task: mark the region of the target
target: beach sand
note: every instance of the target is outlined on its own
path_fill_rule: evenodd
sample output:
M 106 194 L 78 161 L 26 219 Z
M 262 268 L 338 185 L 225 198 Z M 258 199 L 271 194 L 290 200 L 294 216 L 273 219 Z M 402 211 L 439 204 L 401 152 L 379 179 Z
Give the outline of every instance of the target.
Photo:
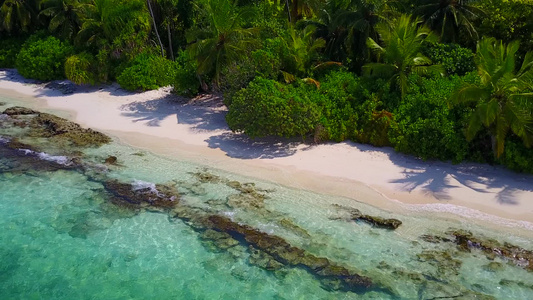
M 78 87 L 74 94 L 66 95 L 21 77 L 13 70 L 0 70 L 0 95 L 14 99 L 18 104 L 46 111 L 63 112 L 60 115 L 83 125 L 112 135 L 122 142 L 164 156 L 184 158 L 205 165 L 283 185 L 330 195 L 347 197 L 390 211 L 445 214 L 461 219 L 489 221 L 498 225 L 517 226 L 533 230 L 533 176 L 515 173 L 500 167 L 468 163 L 454 165 L 450 163 L 437 161 L 425 161 L 397 153 L 392 148 L 380 148 L 349 142 L 314 145 L 302 143 L 300 139 L 290 140 L 269 138 L 252 140 L 241 134 L 231 132 L 225 121 L 226 109 L 220 97 L 207 95 L 191 99 L 184 99 L 171 94 L 170 87 L 142 93 L 130 93 L 119 88 L 116 84 L 97 87 Z

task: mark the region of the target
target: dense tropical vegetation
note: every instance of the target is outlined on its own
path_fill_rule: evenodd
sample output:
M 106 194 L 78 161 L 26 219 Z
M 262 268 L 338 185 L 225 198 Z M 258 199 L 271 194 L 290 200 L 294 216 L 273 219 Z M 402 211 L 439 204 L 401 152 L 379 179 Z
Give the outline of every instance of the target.
M 16 68 L 23 76 L 40 80 L 68 79 L 77 84 L 94 84 L 116 81 L 125 89 L 136 91 L 172 85 L 177 94 L 191 96 L 203 92 L 221 92 L 229 109 L 227 120 L 231 129 L 255 137 L 276 135 L 288 137 L 297 136 L 317 142 L 350 140 L 381 146 L 391 146 L 399 151 L 427 159 L 451 160 L 455 162 L 466 160 L 501 164 L 518 171 L 533 172 L 533 72 L 533 2 L 525 0 L 183 0 L 0 0 L 0 68 Z

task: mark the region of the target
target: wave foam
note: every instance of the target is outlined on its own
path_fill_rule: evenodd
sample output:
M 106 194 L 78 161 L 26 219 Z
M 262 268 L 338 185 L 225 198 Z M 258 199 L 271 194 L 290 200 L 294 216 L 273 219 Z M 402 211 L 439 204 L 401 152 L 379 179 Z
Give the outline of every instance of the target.
M 39 158 L 39 159 L 54 162 L 63 165 L 68 166 L 72 164 L 72 162 L 68 157 L 64 156 L 56 156 L 52 155 L 42 152 L 37 152 L 32 150 L 26 149 L 17 149 L 22 152 L 26 155 L 33 155 Z

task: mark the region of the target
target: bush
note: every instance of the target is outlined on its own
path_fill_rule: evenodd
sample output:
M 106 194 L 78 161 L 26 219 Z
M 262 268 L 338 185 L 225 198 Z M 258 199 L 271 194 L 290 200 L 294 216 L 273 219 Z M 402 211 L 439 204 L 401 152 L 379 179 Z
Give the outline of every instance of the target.
M 90 54 L 86 52 L 82 52 L 82 53 L 70 56 L 65 63 L 65 74 L 67 79 L 77 84 L 95 84 L 97 76 L 96 73 L 96 69 L 97 67 L 95 58 Z
M 468 117 L 469 111 L 465 108 L 457 107 L 450 109 L 447 101 L 452 92 L 462 83 L 463 78 L 458 76 L 452 76 L 448 78 L 421 78 L 413 74 L 409 79 L 411 88 L 410 92 L 395 112 L 395 122 L 392 126 L 389 136 L 392 143 L 397 151 L 415 155 L 424 159 L 432 159 L 451 160 L 455 162 L 459 162 L 468 157 L 469 147 L 463 132 L 464 125 Z M 475 80 L 475 74 L 471 74 L 463 79 L 470 80 Z
M 316 103 L 319 95 L 314 87 L 303 85 L 296 87 L 260 77 L 256 77 L 246 88 L 242 89 L 234 95 L 233 100 L 226 117 L 229 127 L 234 131 L 239 132 L 243 132 L 251 137 L 278 136 L 286 137 L 299 136 L 304 137 L 314 131 L 319 122 L 320 115 L 318 107 Z
M 0 68 L 14 68 L 15 66 L 17 54 L 18 54 L 25 40 L 21 38 L 9 38 L 7 39 L 0 39 Z
M 54 37 L 41 38 L 41 37 L 32 36 L 25 42 L 16 59 L 16 68 L 21 75 L 27 78 L 31 78 L 45 81 L 65 78 L 64 69 L 64 64 L 67 57 L 74 51 L 70 44 L 61 41 Z
M 456 44 L 426 43 L 422 52 L 436 64 L 441 64 L 449 75 L 457 74 L 462 76 L 469 72 L 474 71 L 476 67 L 474 60 L 474 54 L 470 49 L 462 47 Z
M 197 67 L 196 60 L 191 59 L 187 51 L 180 51 L 176 60 L 176 64 L 177 66 L 175 79 L 173 84 L 175 93 L 182 96 L 191 97 L 197 95 L 200 87 L 200 82 L 196 74 Z
M 173 62 L 155 54 L 141 53 L 135 57 L 121 73 L 117 78 L 117 81 L 122 88 L 132 91 L 143 90 L 152 90 L 160 87 L 169 85 L 173 83 L 176 76 L 176 64 Z
M 515 137 L 511 137 L 507 139 L 504 150 L 504 154 L 502 156 L 498 162 L 510 169 L 519 172 L 533 173 L 533 160 L 531 159 L 533 156 L 533 149 L 525 147 L 523 143 L 519 138 Z

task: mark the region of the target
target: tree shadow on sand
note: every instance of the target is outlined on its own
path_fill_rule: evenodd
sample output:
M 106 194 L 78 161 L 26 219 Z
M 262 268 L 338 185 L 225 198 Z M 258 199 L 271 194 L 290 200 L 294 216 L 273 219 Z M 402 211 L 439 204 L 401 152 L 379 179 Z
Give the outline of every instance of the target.
M 298 149 L 298 146 L 302 145 L 302 139 L 287 139 L 271 137 L 267 138 L 260 138 L 252 139 L 243 134 L 239 134 L 230 132 L 227 132 L 222 134 L 214 136 L 206 140 L 210 148 L 220 149 L 225 152 L 227 156 L 235 158 L 248 159 L 273 159 L 273 158 L 290 156 L 296 153 Z
M 182 124 L 191 125 L 191 129 L 198 132 L 207 131 L 228 130 L 225 120 L 226 110 L 220 107 L 193 105 L 185 103 L 174 96 L 168 96 L 157 99 L 145 101 L 137 101 L 121 106 L 122 115 L 131 119 L 135 122 L 145 122 L 147 126 L 159 127 L 162 121 L 170 116 L 175 116 L 177 124 Z
M 516 173 L 499 166 L 494 166 L 471 163 L 462 163 L 457 165 L 453 165 L 448 162 L 434 161 L 425 161 L 394 152 L 391 148 L 382 151 L 388 154 L 390 160 L 396 165 L 404 169 L 402 173 L 402 177 L 389 181 L 400 186 L 400 190 L 410 192 L 419 189 L 424 193 L 432 196 L 439 200 L 451 200 L 450 191 L 461 186 L 469 188 L 478 193 L 483 193 L 488 195 L 493 194 L 497 203 L 504 205 L 518 205 L 516 194 L 523 191 L 529 192 L 533 192 L 533 176 L 525 174 Z
M 227 111 L 220 98 L 213 97 L 190 103 L 186 99 L 169 96 L 152 100 L 131 102 L 121 107 L 122 115 L 131 119 L 135 122 L 142 122 L 148 126 L 155 127 L 161 126 L 161 122 L 171 116 L 175 116 L 177 123 L 188 125 L 193 132 L 210 132 L 214 134 L 205 141 L 210 148 L 223 150 L 229 157 L 244 159 L 253 159 L 257 158 L 268 159 L 293 155 L 302 141 L 301 139 L 265 138 L 252 139 L 243 134 L 233 133 L 228 127 L 225 118 Z

